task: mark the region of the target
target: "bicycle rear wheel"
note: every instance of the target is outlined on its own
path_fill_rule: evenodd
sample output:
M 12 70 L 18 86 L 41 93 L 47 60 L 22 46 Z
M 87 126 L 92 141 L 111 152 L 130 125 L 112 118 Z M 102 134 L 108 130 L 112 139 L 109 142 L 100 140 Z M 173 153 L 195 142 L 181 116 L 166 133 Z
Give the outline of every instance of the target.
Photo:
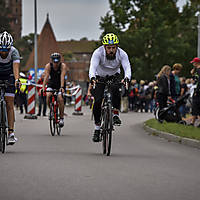
M 50 129 L 51 135 L 54 136 L 55 134 L 56 124 L 54 116 L 54 107 L 53 103 L 50 103 L 50 117 L 49 115 Z

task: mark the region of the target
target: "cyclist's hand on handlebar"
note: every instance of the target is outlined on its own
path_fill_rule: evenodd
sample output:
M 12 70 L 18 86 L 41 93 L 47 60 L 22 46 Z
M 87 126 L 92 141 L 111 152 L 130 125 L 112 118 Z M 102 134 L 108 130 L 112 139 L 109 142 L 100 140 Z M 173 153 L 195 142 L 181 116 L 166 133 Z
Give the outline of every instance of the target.
M 125 86 L 126 90 L 128 90 L 129 84 L 129 79 L 127 77 L 123 79 L 122 82 Z
M 92 77 L 90 81 L 90 82 L 93 87 L 93 90 L 95 88 L 96 84 L 96 78 L 94 77 Z
M 18 89 L 20 89 L 21 85 L 21 83 L 19 79 L 16 79 L 15 82 L 15 87 Z
M 62 93 L 65 93 L 65 91 L 63 87 L 62 87 L 58 90 Z
M 90 81 L 90 82 L 92 86 L 96 84 L 96 78 L 94 77 L 92 77 Z

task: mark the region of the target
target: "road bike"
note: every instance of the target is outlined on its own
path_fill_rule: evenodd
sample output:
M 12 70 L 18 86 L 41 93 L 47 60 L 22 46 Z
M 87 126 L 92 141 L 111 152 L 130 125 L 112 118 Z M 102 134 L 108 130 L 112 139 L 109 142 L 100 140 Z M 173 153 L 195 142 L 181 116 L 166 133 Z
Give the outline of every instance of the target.
M 58 107 L 58 103 L 57 99 L 59 91 L 54 89 L 50 90 L 45 92 L 51 92 L 52 94 L 52 96 L 50 96 L 50 113 L 49 117 L 50 131 L 52 136 L 55 136 L 56 131 L 58 136 L 59 135 L 61 134 L 61 127 L 59 126 L 59 122 L 60 118 L 59 120 L 58 109 L 59 109 Z
M 103 154 L 110 156 L 111 152 L 112 140 L 112 134 L 114 130 L 113 123 L 113 114 L 112 97 L 111 88 L 115 86 L 119 86 L 123 84 L 118 82 L 113 82 L 113 80 L 109 80 L 104 79 L 106 80 L 102 82 L 98 81 L 97 84 L 103 84 L 105 85 L 104 92 L 104 97 L 102 102 L 101 113 L 101 117 L 100 140 L 102 143 Z
M 6 88 L 10 86 L 14 86 L 15 85 L 11 84 L 6 80 L 1 80 L 0 83 L 0 151 L 3 153 L 5 153 L 8 137 L 8 122 L 7 113 L 5 97 L 5 92 Z

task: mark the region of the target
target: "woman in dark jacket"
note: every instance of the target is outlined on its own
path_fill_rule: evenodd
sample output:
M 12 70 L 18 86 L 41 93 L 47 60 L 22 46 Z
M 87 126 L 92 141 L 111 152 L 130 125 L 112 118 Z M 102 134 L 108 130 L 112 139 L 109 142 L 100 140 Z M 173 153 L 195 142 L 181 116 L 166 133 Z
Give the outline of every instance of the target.
M 171 67 L 167 65 L 163 66 L 161 70 L 158 74 L 158 89 L 157 93 L 156 97 L 157 95 L 157 100 L 159 104 L 160 109 L 161 109 L 167 106 L 167 100 L 170 95 L 170 78 L 169 76 L 171 71 Z

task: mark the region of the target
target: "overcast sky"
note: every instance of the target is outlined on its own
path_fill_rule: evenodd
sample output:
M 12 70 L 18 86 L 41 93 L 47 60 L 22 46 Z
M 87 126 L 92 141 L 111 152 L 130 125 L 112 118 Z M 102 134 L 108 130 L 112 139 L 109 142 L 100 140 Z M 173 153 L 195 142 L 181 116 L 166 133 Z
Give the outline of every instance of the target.
M 79 40 L 81 38 L 86 37 L 90 40 L 93 39 L 97 40 L 102 32 L 99 28 L 99 24 L 101 16 L 105 16 L 107 11 L 109 10 L 109 5 L 108 0 L 37 0 L 38 12 L 38 33 L 40 33 L 43 26 L 46 20 L 47 12 L 49 15 L 50 21 L 54 31 L 57 41 L 75 39 Z M 22 35 L 27 35 L 34 32 L 34 0 L 22 0 L 23 7 L 22 20 L 23 23 L 22 28 Z M 183 4 L 186 0 L 179 0 L 179 5 Z
M 109 8 L 108 0 L 37 0 L 38 14 L 38 33 L 40 33 L 45 22 L 47 13 L 49 13 L 49 18 L 55 34 L 57 40 L 79 39 L 83 37 L 87 37 L 89 39 L 98 39 L 102 31 L 99 28 L 100 17 L 105 15 Z M 22 31 L 22 35 L 27 35 L 34 32 L 34 0 L 22 0 L 23 6 L 23 14 L 22 20 L 23 24 Z

